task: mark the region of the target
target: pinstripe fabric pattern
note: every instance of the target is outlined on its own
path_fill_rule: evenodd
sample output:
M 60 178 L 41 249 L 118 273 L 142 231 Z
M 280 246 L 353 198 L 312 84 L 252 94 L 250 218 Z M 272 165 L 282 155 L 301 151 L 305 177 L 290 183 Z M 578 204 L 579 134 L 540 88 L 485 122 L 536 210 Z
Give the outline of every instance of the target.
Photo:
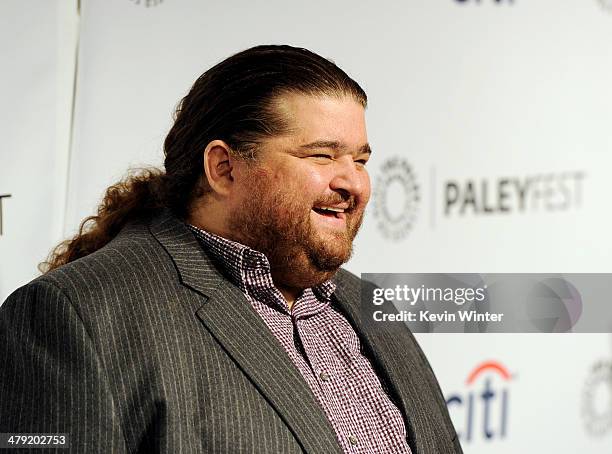
M 341 453 L 332 428 L 304 381 L 238 288 L 232 285 L 216 270 L 189 230 L 174 217 L 165 212 L 149 224 L 131 224 L 103 249 L 43 276 L 13 293 L 0 308 L 0 432 L 63 432 L 70 433 L 73 453 Z M 355 307 L 348 303 L 358 301 L 359 280 L 342 271 L 335 280 L 338 286 L 336 302 L 359 334 L 380 376 L 406 418 L 409 441 L 415 453 L 460 453 L 436 380 L 408 330 L 395 336 L 366 333 Z

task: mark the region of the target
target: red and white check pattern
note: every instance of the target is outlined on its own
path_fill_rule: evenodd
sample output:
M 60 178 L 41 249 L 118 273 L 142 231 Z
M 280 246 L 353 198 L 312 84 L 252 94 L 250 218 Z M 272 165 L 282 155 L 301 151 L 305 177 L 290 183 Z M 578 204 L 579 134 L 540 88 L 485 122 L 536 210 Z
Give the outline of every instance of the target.
M 204 231 L 193 226 L 189 226 L 206 250 L 219 261 L 223 270 L 234 284 L 239 287 L 275 337 L 279 341 L 321 405 L 335 431 L 338 440 L 345 453 L 411 453 L 406 440 L 406 432 L 401 413 L 385 393 L 368 359 L 361 354 L 359 339 L 347 320 L 329 304 L 336 285 L 331 280 L 313 288 L 305 289 L 289 310 L 287 302 L 273 283 L 268 260 L 264 255 L 243 245 Z

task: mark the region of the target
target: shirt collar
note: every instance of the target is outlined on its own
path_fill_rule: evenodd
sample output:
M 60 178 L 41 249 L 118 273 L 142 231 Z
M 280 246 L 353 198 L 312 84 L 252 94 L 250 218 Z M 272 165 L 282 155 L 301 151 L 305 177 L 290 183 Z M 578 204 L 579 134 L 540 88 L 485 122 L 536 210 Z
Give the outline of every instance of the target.
M 193 232 L 207 251 L 220 266 L 230 280 L 244 292 L 259 298 L 267 296 L 276 289 L 273 282 L 268 259 L 264 254 L 240 243 L 228 239 L 188 224 L 188 228 Z M 305 289 L 303 296 L 309 290 L 321 300 L 328 302 L 337 287 L 332 280 L 328 280 L 310 289 Z

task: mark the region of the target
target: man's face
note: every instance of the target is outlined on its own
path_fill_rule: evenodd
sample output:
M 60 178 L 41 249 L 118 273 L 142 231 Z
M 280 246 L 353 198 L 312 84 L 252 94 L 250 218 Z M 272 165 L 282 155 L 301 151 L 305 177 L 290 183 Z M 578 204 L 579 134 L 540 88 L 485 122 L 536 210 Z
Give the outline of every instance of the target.
M 288 287 L 301 288 L 311 287 L 330 278 L 351 255 L 352 243 L 361 223 L 365 207 L 370 197 L 370 181 L 365 166 L 369 156 L 363 107 L 350 97 L 319 97 L 300 95 L 286 95 L 280 99 L 280 109 L 289 121 L 292 133 L 264 140 L 256 163 L 243 163 L 239 165 L 236 191 L 230 201 L 231 210 L 230 229 L 239 241 L 265 254 L 269 259 L 275 279 Z

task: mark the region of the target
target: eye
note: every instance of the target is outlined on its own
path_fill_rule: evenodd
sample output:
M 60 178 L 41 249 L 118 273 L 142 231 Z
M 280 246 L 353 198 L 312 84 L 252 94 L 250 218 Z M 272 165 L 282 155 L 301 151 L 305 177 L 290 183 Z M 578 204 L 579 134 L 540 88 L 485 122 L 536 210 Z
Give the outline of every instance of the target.
M 312 159 L 316 162 L 322 164 L 327 164 L 333 160 L 334 159 L 332 155 L 328 154 L 313 154 L 315 155 L 311 155 L 308 157 Z
M 354 162 L 362 166 L 365 166 L 367 164 L 368 160 L 369 159 L 358 159 L 360 160 L 355 160 Z

